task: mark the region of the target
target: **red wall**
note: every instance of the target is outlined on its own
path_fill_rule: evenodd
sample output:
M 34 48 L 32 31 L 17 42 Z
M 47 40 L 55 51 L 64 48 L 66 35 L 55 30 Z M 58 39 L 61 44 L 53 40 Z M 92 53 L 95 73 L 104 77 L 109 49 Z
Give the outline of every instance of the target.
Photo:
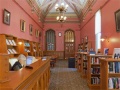
M 86 21 L 81 24 L 81 40 L 84 36 L 88 36 L 88 38 L 91 42 L 92 39 L 92 45 L 94 49 L 95 47 L 95 34 L 94 32 L 95 28 L 94 24 L 95 20 L 94 21 L 95 17 L 94 16 L 96 11 L 100 8 L 101 8 L 102 20 L 101 19 L 102 23 L 101 27 L 102 31 L 102 37 L 108 36 L 106 37 L 109 39 L 109 43 L 106 39 L 104 42 L 101 42 L 102 50 L 102 52 L 104 48 L 109 48 L 109 54 L 112 54 L 113 53 L 113 49 L 115 48 L 119 48 L 120 46 L 120 33 L 116 32 L 115 17 L 114 12 L 118 10 L 119 8 L 120 10 L 120 0 L 97 0 L 96 4 L 93 7 L 93 11 L 91 13 L 89 12 L 85 19 Z
M 75 33 L 75 48 L 76 46 L 75 50 L 77 50 L 78 46 L 78 45 L 80 42 L 80 34 L 79 27 L 78 23 L 63 23 L 62 25 L 59 23 L 46 23 L 44 26 L 44 35 L 43 33 L 44 37 L 43 42 L 44 40 L 43 45 L 44 47 L 45 45 L 45 31 L 50 29 L 55 30 L 56 36 L 56 51 L 64 51 L 64 34 L 66 30 L 70 29 L 74 31 Z M 59 32 L 63 33 L 62 34 L 62 35 L 60 38 L 58 35 Z M 44 49 L 45 51 L 45 46 Z
M 41 23 L 38 23 L 38 19 L 36 15 L 31 13 L 31 9 L 29 5 L 27 4 L 26 0 L 9 0 L 11 1 L 7 0 L 0 0 L 0 34 L 3 33 L 3 34 L 7 34 L 15 36 L 19 38 L 21 38 L 33 41 L 39 41 L 39 38 L 36 38 L 35 35 L 35 31 L 36 29 L 41 30 Z M 10 25 L 7 25 L 3 23 L 3 10 L 6 9 L 11 13 Z M 21 19 L 25 20 L 26 24 L 26 30 L 25 32 L 21 32 L 20 29 L 20 19 Z M 29 24 L 32 24 L 33 26 L 33 35 L 32 37 L 29 33 Z

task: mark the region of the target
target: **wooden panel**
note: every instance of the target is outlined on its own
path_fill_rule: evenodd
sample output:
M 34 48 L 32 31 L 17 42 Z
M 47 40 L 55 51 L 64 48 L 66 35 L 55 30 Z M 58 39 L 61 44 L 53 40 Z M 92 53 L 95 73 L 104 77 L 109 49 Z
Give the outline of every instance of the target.
M 65 36 L 64 39 L 65 37 L 64 43 L 65 57 L 65 59 L 68 59 L 70 57 L 74 57 L 75 55 L 75 38 L 74 31 L 70 30 L 68 30 L 65 32 Z
M 68 59 L 70 57 L 74 57 L 75 55 L 75 48 L 74 44 L 75 46 L 74 42 L 65 42 L 65 59 Z
M 31 69 L 23 68 L 18 71 L 13 72 L 9 72 L 9 75 L 10 81 L 5 83 L 0 83 L 0 90 L 48 90 L 49 82 L 48 83 L 50 76 L 49 77 L 50 73 L 50 61 L 48 57 L 46 61 L 39 60 L 31 65 L 33 67 L 32 71 Z
M 57 55 L 58 57 L 58 59 L 64 59 L 64 51 L 43 51 L 43 55 L 49 56 L 53 55 Z

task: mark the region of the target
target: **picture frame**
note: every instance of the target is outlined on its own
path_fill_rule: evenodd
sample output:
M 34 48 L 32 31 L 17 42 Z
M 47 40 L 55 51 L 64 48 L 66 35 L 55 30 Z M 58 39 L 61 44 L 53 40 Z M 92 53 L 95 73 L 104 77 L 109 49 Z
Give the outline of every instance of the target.
M 29 31 L 30 35 L 33 35 L 33 25 L 31 23 L 29 26 Z
M 39 30 L 36 29 L 35 34 L 36 38 L 39 37 Z
M 20 30 L 23 32 L 25 32 L 25 21 L 21 19 L 20 22 Z
M 116 28 L 116 32 L 120 32 L 120 9 L 116 11 L 115 14 L 115 18 Z
M 59 37 L 63 35 L 62 34 L 60 31 L 58 34 Z
M 8 10 L 4 9 L 3 14 L 3 23 L 7 25 L 10 25 L 10 20 L 11 14 Z

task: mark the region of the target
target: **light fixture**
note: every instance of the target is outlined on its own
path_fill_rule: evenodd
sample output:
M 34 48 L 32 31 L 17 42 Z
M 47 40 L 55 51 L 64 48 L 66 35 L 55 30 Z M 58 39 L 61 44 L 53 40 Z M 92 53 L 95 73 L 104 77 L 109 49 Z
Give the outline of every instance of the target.
M 64 14 L 65 13 L 59 13 L 59 16 L 56 17 L 56 20 L 59 22 L 65 22 L 67 18 Z
M 106 40 L 108 43 L 109 41 L 109 40 L 107 36 L 106 36 L 104 37 L 103 37 L 100 39 L 102 42 Z
M 19 45 L 23 44 L 21 43 L 23 42 L 18 42 Z
M 106 38 L 103 38 L 99 39 L 103 42 L 105 39 Z
M 55 7 L 56 11 L 62 12 L 66 12 L 68 7 L 67 3 L 65 6 L 63 1 L 60 5 L 56 4 Z
M 65 22 L 67 18 L 65 15 L 66 10 L 67 12 L 68 5 L 66 5 L 68 4 L 64 5 L 64 1 L 63 3 L 62 1 L 60 5 L 56 4 L 55 7 L 56 11 L 59 11 L 59 14 L 56 18 L 57 21 L 60 22 Z

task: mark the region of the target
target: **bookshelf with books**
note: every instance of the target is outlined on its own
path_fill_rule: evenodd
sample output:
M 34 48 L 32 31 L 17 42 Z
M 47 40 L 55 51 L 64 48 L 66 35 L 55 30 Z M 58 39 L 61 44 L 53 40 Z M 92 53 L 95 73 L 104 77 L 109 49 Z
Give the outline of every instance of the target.
M 30 41 L 31 51 L 33 54 L 33 56 L 37 57 L 37 42 L 34 42 Z
M 76 52 L 76 67 L 79 72 L 81 72 L 81 58 L 82 56 L 81 52 Z
M 82 54 L 81 63 L 81 77 L 86 78 L 87 78 L 87 67 L 88 57 L 87 59 L 88 53 L 87 52 L 83 52 Z
M 9 54 L 9 56 L 10 58 L 15 57 L 17 57 L 19 53 L 18 45 L 18 41 L 17 37 L 11 35 L 1 34 L 0 35 L 0 53 L 4 53 Z
M 39 42 L 37 46 L 38 47 L 38 51 L 36 52 L 38 52 L 38 56 L 41 57 L 43 56 L 43 52 L 41 48 L 41 44 Z
M 89 52 L 89 51 L 91 47 L 91 43 L 92 42 L 88 41 L 88 37 L 86 36 L 84 39 L 84 50 L 85 52 Z
M 31 49 L 30 41 L 28 40 L 22 39 L 18 39 L 19 45 L 19 47 L 20 53 L 25 55 L 26 56 L 31 55 L 29 56 L 33 56 L 33 52 L 32 54 Z
M 88 86 L 90 90 L 100 90 L 100 77 L 101 79 L 100 72 L 101 71 L 100 64 L 100 59 L 103 58 L 109 58 L 112 56 L 110 55 L 88 55 L 88 62 L 87 75 L 87 80 Z
M 100 90 L 120 90 L 120 59 L 109 58 L 107 59 L 100 59 L 101 65 L 100 63 L 101 72 L 100 70 L 101 77 Z

